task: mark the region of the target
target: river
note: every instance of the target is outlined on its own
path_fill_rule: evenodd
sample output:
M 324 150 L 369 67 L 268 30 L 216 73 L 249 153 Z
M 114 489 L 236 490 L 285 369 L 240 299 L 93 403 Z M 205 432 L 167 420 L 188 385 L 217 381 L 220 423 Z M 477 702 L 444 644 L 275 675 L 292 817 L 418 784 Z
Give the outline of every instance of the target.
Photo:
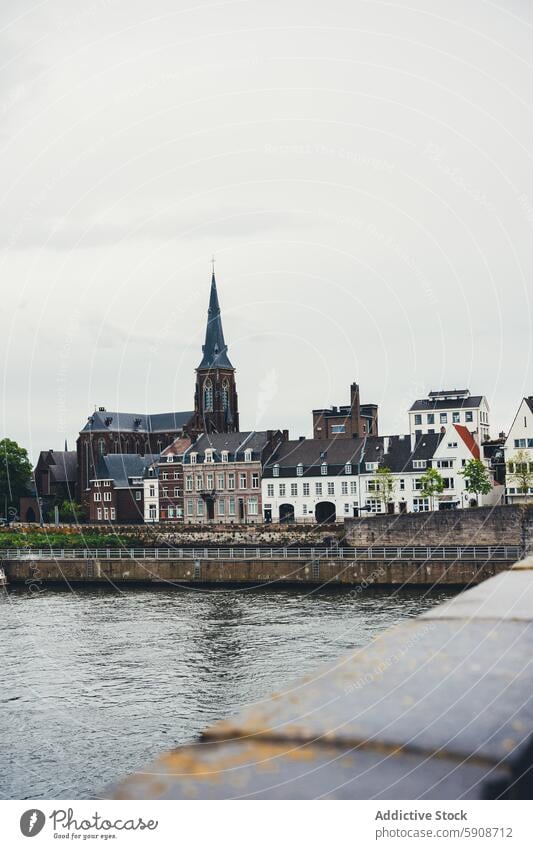
M 453 595 L 453 589 L 368 589 L 360 595 L 349 590 L 239 589 L 204 590 L 130 589 L 123 591 L 101 589 L 73 591 L 48 590 L 32 597 L 22 588 L 1 594 L 0 601 L 2 733 L 0 743 L 0 795 L 4 798 L 84 798 L 98 796 L 106 785 L 143 765 L 158 752 L 195 739 L 199 732 L 213 721 L 231 715 L 350 650 L 368 643 L 380 631 L 403 619 L 414 616 Z

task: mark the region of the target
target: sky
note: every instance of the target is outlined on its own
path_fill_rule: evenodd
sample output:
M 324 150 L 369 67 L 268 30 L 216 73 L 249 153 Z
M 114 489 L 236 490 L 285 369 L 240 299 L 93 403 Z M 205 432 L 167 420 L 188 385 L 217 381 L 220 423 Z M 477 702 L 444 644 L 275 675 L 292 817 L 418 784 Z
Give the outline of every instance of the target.
M 359 382 L 362 402 L 380 404 L 380 433 L 406 432 L 408 406 L 431 389 L 465 388 L 488 397 L 493 435 L 509 428 L 522 395 L 533 394 L 531 323 L 533 216 L 533 6 L 525 0 L 327 0 L 231 0 L 225 1 L 141 0 L 3 0 L 0 9 L 0 207 L 2 435 L 18 440 L 35 460 L 40 449 L 71 447 L 95 405 L 134 413 L 192 409 L 195 369 L 201 358 L 213 254 L 229 355 L 237 371 L 241 429 L 288 427 L 292 437 L 311 434 L 311 409 L 349 402 L 349 383 Z

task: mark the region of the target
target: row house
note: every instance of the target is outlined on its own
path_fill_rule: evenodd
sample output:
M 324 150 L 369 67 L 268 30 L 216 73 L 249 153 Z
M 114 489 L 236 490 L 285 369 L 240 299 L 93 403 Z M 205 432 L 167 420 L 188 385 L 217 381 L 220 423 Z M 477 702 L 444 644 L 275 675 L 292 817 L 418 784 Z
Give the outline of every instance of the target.
M 431 391 L 427 398 L 416 400 L 409 410 L 409 427 L 411 436 L 416 438 L 423 435 L 444 432 L 449 425 L 462 425 L 473 435 L 478 445 L 490 439 L 489 407 L 485 396 L 473 396 L 468 389 L 460 390 L 447 390 Z
M 99 523 L 142 523 L 144 516 L 144 478 L 146 470 L 155 460 L 154 455 L 110 454 L 100 458 L 93 476 L 89 482 L 88 501 L 89 521 Z
M 444 433 L 422 435 L 416 439 L 410 435 L 358 438 L 350 440 L 336 440 L 325 447 L 323 441 L 305 439 L 286 441 L 265 466 L 262 484 L 263 513 L 265 522 L 327 523 L 358 515 L 362 511 L 373 513 L 425 512 L 435 508 L 450 509 L 466 507 L 470 502 L 463 477 L 459 473 L 471 458 L 480 458 L 479 446 L 464 426 L 450 425 Z M 445 488 L 434 504 L 422 494 L 421 476 L 430 467 L 437 468 L 444 479 Z M 391 487 L 386 495 L 381 491 L 378 469 L 385 467 L 391 470 Z M 501 487 L 493 486 L 493 492 L 484 498 L 484 503 L 496 503 L 501 496 Z
M 204 433 L 182 454 L 184 491 L 184 522 L 189 524 L 218 523 L 223 524 L 262 523 L 261 481 L 263 468 L 274 452 L 288 436 L 287 432 L 269 430 L 227 433 Z
M 183 501 L 183 454 L 191 445 L 191 439 L 179 437 L 172 444 L 162 451 L 158 459 L 146 469 L 144 483 L 144 521 L 151 523 L 163 521 L 183 521 L 184 510 Z
M 506 439 L 504 447 L 504 455 L 507 472 L 506 489 L 506 503 L 513 503 L 531 500 L 533 493 L 533 396 L 523 397 Z M 526 487 L 528 491 L 524 491 L 520 481 L 513 477 L 514 468 L 518 461 L 527 465 L 527 472 L 529 473 L 531 485 Z

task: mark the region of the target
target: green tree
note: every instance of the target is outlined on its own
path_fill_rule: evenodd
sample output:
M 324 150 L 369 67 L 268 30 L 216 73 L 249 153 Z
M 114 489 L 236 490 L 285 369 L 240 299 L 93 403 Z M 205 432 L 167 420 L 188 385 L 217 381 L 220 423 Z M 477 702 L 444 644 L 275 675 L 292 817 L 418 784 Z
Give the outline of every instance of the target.
M 371 486 L 370 487 L 376 494 L 380 501 L 386 509 L 387 506 L 394 497 L 395 485 L 395 479 L 389 467 L 379 467 L 376 473 L 376 477 L 369 482 Z
M 421 484 L 420 493 L 422 497 L 430 499 L 431 509 L 435 510 L 435 496 L 443 492 L 444 486 L 444 479 L 437 469 L 431 467 L 421 476 L 420 481 Z
M 85 507 L 72 501 L 67 499 L 59 503 L 59 518 L 61 522 L 72 523 L 77 523 L 86 519 L 86 511 Z
M 479 495 L 485 495 L 491 492 L 493 485 L 488 469 L 480 459 L 472 458 L 466 464 L 459 474 L 463 476 L 465 480 L 465 487 L 466 491 L 476 496 L 477 503 Z
M 20 497 L 28 492 L 32 474 L 32 467 L 26 449 L 22 448 L 15 441 L 5 438 L 0 441 L 0 511 L 7 520 L 9 508 L 18 511 Z
M 520 449 L 509 459 L 506 465 L 507 475 L 507 480 L 516 484 L 518 491 L 526 496 L 526 501 L 529 497 L 529 489 L 533 487 L 533 464 L 530 460 L 530 455 L 526 450 Z

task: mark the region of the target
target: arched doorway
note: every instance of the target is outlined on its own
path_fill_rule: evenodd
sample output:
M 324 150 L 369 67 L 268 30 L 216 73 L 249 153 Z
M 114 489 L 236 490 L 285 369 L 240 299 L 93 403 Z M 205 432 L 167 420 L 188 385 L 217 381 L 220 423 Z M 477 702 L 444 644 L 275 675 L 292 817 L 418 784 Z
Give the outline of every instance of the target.
M 295 521 L 294 506 L 291 504 L 285 503 L 280 505 L 279 512 L 279 519 L 280 523 L 291 523 Z
M 26 522 L 30 523 L 34 523 L 36 520 L 36 515 L 34 509 L 30 507 L 26 510 L 26 514 L 25 518 Z
M 315 509 L 315 518 L 318 524 L 333 523 L 336 521 L 336 508 L 334 502 L 323 501 L 316 504 Z

